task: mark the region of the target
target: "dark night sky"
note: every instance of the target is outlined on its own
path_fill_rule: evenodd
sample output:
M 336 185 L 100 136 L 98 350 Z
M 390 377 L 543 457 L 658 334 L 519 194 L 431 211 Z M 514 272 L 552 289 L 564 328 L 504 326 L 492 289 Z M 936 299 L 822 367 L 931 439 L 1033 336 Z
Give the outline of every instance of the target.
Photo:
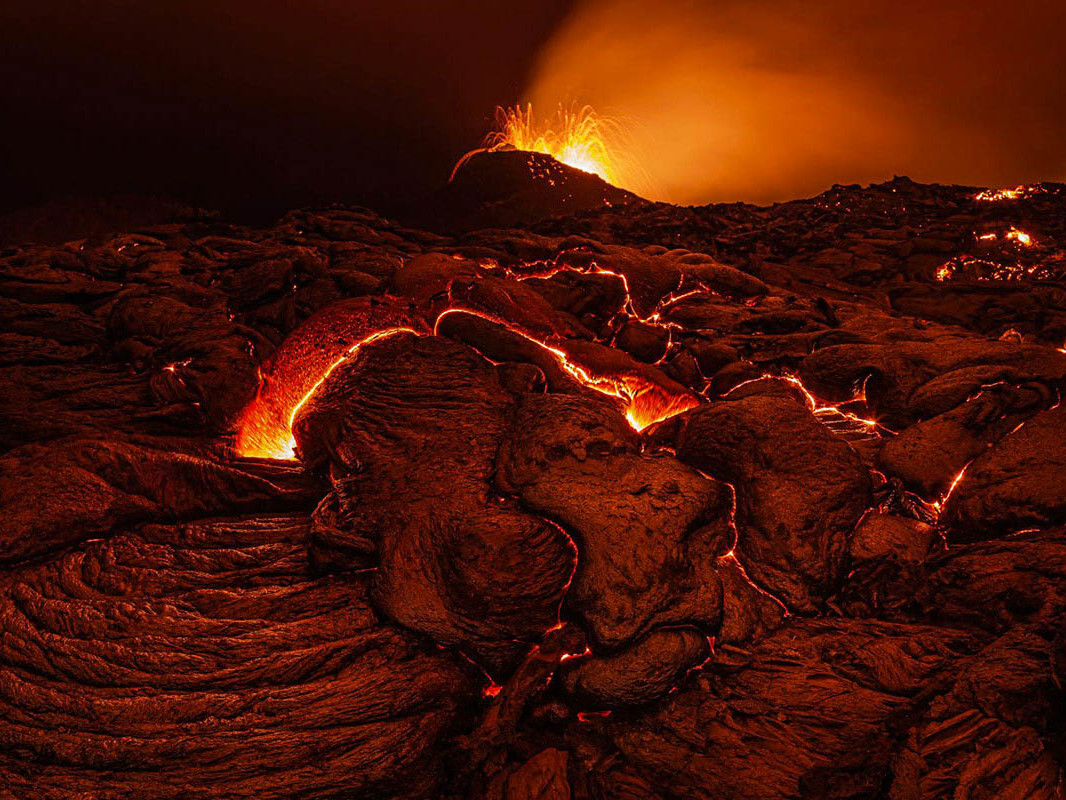
M 517 101 L 535 53 L 565 13 L 569 0 L 543 0 L 521 6 L 466 0 L 303 0 L 297 3 L 274 0 L 104 0 L 100 1 L 0 0 L 0 104 L 5 121 L 0 132 L 0 211 L 67 194 L 161 193 L 243 214 L 278 211 L 311 201 L 341 199 L 392 208 L 414 190 L 422 191 L 445 179 L 454 160 L 484 137 L 496 104 Z
M 779 199 L 841 181 L 879 179 L 898 171 L 925 180 L 1006 182 L 1066 178 L 1066 5 L 1060 0 L 701 0 L 545 0 L 519 4 L 465 0 L 256 0 L 116 1 L 0 0 L 0 212 L 61 195 L 159 192 L 249 218 L 314 201 L 345 200 L 392 211 L 441 182 L 455 159 L 484 136 L 495 105 L 573 90 L 590 95 L 556 99 L 631 104 L 653 158 L 660 152 L 665 198 L 686 200 Z M 795 124 L 773 114 L 783 103 L 794 106 Z

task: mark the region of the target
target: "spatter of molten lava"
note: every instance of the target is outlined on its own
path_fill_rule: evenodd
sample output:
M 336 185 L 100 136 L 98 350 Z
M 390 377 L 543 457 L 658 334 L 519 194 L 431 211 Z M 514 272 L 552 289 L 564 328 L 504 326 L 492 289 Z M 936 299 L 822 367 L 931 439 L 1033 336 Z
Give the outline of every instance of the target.
M 622 157 L 621 148 L 622 132 L 619 123 L 597 114 L 589 105 L 572 111 L 559 106 L 554 119 L 535 119 L 531 103 L 525 107 L 497 108 L 496 129 L 487 136 L 482 147 L 468 153 L 458 162 L 452 174 L 469 158 L 478 153 L 509 149 L 546 154 L 566 165 L 598 176 L 609 183 L 619 186 L 619 162 Z

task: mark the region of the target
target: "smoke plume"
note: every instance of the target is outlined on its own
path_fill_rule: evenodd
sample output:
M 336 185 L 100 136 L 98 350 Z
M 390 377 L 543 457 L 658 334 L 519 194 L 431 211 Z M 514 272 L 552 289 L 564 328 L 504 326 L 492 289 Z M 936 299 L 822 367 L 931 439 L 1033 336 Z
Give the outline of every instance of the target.
M 1056 0 L 991 0 L 987 2 L 888 0 L 723 0 L 587 0 L 573 10 L 540 55 L 527 94 L 535 108 L 550 109 L 561 103 L 587 103 L 626 122 L 633 156 L 620 184 L 655 198 L 680 203 L 738 200 L 765 202 L 813 194 L 834 183 L 869 182 L 907 173 L 916 180 L 1002 186 L 1066 178 L 1066 7 Z

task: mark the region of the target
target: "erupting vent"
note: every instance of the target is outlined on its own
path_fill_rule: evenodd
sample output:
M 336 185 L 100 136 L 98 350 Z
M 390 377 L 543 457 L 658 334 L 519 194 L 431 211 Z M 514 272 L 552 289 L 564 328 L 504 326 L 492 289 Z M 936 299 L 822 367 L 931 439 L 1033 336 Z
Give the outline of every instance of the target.
M 625 135 L 618 122 L 599 115 L 588 105 L 576 110 L 568 110 L 560 106 L 554 118 L 538 120 L 534 115 L 532 105 L 527 103 L 526 107 L 498 108 L 496 115 L 496 129 L 487 136 L 482 147 L 468 153 L 458 162 L 452 174 L 472 156 L 478 153 L 509 149 L 546 154 L 566 165 L 598 176 L 612 185 L 620 186 L 621 143 Z

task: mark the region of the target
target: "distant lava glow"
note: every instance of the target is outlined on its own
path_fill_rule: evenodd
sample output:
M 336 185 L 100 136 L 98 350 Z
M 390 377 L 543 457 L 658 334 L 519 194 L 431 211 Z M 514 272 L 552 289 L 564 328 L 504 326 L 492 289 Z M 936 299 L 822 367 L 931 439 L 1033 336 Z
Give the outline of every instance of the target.
M 615 121 L 599 115 L 588 105 L 575 110 L 559 107 L 553 119 L 539 119 L 534 116 L 532 105 L 528 103 L 524 109 L 520 106 L 497 109 L 495 130 L 488 135 L 482 147 L 465 155 L 456 166 L 456 170 L 471 156 L 477 153 L 508 149 L 545 154 L 566 165 L 598 176 L 609 183 L 619 187 L 623 135 L 620 125 Z
M 974 199 L 981 202 L 994 202 L 1017 199 L 1024 194 L 1024 187 L 1019 187 L 1016 189 L 991 189 L 982 191 L 975 195 Z

